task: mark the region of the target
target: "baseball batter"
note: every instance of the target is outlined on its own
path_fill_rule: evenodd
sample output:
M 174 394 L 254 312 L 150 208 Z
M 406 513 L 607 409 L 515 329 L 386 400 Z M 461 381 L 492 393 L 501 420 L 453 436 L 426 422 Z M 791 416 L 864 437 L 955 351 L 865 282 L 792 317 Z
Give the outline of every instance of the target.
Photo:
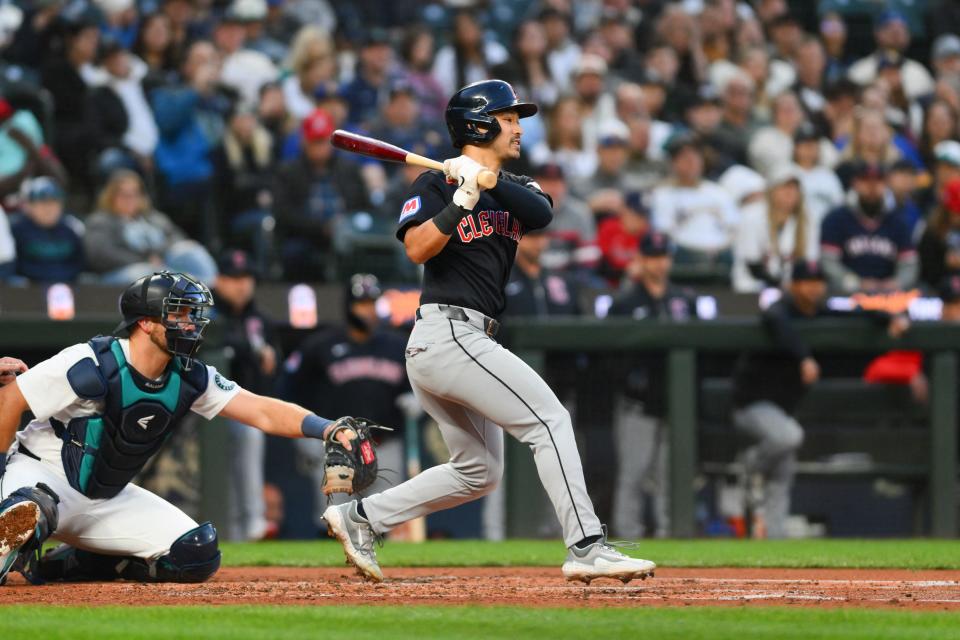
M 349 417 L 332 423 L 294 404 L 251 393 L 194 358 L 214 300 L 205 285 L 183 274 L 164 272 L 138 279 L 119 298 L 123 319 L 117 329 L 129 338 L 100 337 L 69 347 L 26 371 L 0 389 L 0 584 L 11 570 L 21 571 L 30 582 L 126 579 L 153 582 L 200 582 L 215 574 L 220 564 L 217 532 L 211 523 L 198 524 L 179 509 L 131 482 L 189 410 L 210 419 L 218 415 L 253 426 L 267 433 L 290 437 L 334 436 L 340 443 L 354 435 Z M 51 535 L 65 544 L 41 557 L 41 545 Z M 30 409 L 34 420 L 18 434 L 21 415 Z
M 627 581 L 652 575 L 656 565 L 650 561 L 630 558 L 607 543 L 605 530 L 595 514 L 585 483 L 570 416 L 545 382 L 523 361 L 494 341 L 505 304 L 504 292 L 520 239 L 526 230 L 546 227 L 552 219 L 551 201 L 531 179 L 501 171 L 501 163 L 520 156 L 521 119 L 535 114 L 537 106 L 520 101 L 510 84 L 496 79 L 468 85 L 453 95 L 444 114 L 453 143 L 464 155 L 445 161 L 443 173 L 428 170 L 417 179 L 399 217 L 397 235 L 412 262 L 425 265 L 421 305 L 406 350 L 406 365 L 411 387 L 425 410 L 437 420 L 450 453 L 450 460 L 384 492 L 325 510 L 331 534 L 342 542 L 348 560 L 368 579 L 383 580 L 372 545 L 378 537 L 405 521 L 473 500 L 490 493 L 502 478 L 504 430 L 532 448 L 538 472 L 563 528 L 565 545 L 570 549 L 562 570 L 567 579 L 589 582 L 596 577 L 612 577 Z M 476 178 L 486 168 L 498 174 L 497 186 L 482 193 Z

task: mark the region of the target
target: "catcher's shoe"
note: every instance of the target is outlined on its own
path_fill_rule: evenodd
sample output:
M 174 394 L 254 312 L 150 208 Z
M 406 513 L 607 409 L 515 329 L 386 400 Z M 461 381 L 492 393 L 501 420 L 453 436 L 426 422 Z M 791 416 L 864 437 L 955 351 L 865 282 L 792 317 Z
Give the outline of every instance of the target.
M 567 558 L 562 567 L 562 573 L 568 581 L 581 581 L 588 584 L 594 579 L 603 577 L 618 579 L 625 584 L 636 578 L 645 579 L 654 575 L 656 565 L 651 561 L 629 557 L 619 551 L 615 546 L 637 546 L 632 543 L 620 543 L 608 542 L 604 528 L 603 538 L 581 549 L 574 546 L 569 548 Z
M 328 535 L 337 539 L 341 542 L 348 563 L 354 566 L 359 574 L 366 579 L 376 582 L 383 581 L 383 574 L 377 562 L 374 545 L 379 539 L 368 521 L 357 512 L 357 500 L 345 504 L 330 506 L 324 512 L 323 517 L 328 524 Z
M 5 508 L 0 514 L 0 585 L 5 583 L 7 574 L 11 570 L 18 559 L 20 550 L 36 532 L 41 515 L 39 505 L 30 501 L 22 501 L 13 504 Z

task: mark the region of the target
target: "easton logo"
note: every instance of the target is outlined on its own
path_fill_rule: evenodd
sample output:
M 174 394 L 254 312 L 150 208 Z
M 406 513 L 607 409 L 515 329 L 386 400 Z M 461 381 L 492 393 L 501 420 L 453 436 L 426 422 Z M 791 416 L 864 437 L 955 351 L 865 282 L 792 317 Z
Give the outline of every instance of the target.
M 147 430 L 149 426 L 150 421 L 155 417 L 155 414 L 153 415 L 146 416 L 137 420 L 138 425 L 145 430 Z
M 399 220 L 401 222 L 407 218 L 417 213 L 421 207 L 421 199 L 419 195 L 406 200 L 402 208 Z

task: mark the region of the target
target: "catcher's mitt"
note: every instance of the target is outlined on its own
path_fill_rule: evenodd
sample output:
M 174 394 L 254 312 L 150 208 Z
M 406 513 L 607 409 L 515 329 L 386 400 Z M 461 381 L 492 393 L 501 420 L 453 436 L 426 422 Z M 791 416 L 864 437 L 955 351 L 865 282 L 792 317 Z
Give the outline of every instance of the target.
M 371 435 L 371 429 L 392 430 L 363 418 L 343 417 L 336 421 L 335 426 L 328 434 L 325 445 L 325 461 L 324 494 L 329 495 L 333 493 L 357 493 L 369 487 L 377 478 L 378 466 L 375 448 Z M 352 450 L 348 451 L 336 438 L 337 433 L 347 429 L 352 430 L 356 435 L 349 440 Z

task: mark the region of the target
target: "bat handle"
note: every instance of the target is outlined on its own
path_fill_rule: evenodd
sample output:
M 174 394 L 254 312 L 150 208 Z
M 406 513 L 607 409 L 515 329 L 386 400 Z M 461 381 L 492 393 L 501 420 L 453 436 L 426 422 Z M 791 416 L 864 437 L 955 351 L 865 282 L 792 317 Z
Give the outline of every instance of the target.
M 491 189 L 495 187 L 497 183 L 497 175 L 493 172 L 489 170 L 485 170 L 480 172 L 477 179 L 479 185 L 485 189 Z

